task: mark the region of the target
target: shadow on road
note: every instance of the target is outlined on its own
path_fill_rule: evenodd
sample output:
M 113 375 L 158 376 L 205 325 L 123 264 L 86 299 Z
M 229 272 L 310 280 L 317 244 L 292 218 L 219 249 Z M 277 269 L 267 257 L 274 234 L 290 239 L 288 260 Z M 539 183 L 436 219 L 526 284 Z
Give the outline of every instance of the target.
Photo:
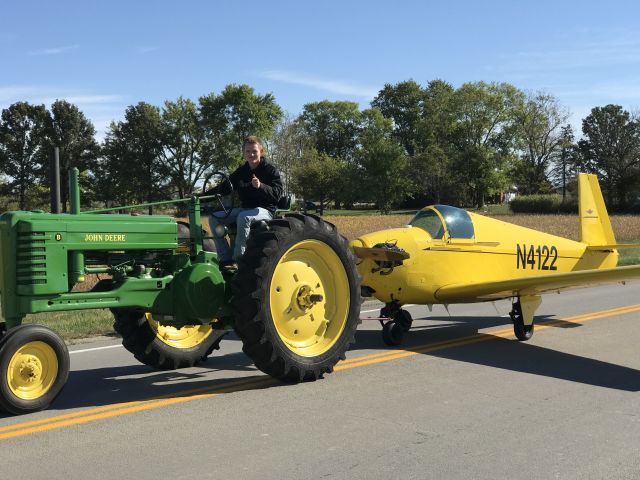
M 399 350 L 518 372 L 537 375 L 590 385 L 633 392 L 640 391 L 640 370 L 558 351 L 485 333 L 479 333 L 479 329 L 511 326 L 510 320 L 503 317 L 455 317 L 439 316 L 417 321 L 412 329 L 405 334 L 402 346 L 393 348 L 385 347 L 380 329 L 359 329 L 350 351 L 386 349 L 390 352 Z M 143 364 L 71 371 L 66 387 L 50 408 L 61 410 L 104 406 L 165 397 L 189 397 L 200 394 L 255 390 L 291 385 L 276 380 L 267 375 L 260 374 L 247 356 L 240 352 L 214 355 L 198 367 L 171 371 L 157 371 Z M 576 328 L 580 323 L 564 322 L 542 316 L 535 319 L 538 326 L 552 321 L 555 328 Z M 246 372 L 232 376 L 211 378 L 214 372 Z
M 403 345 L 396 347 L 385 347 L 390 350 L 404 350 L 426 355 L 518 372 L 545 376 L 590 385 L 633 392 L 640 391 L 640 370 L 635 369 L 585 357 L 566 353 L 524 342 L 500 337 L 486 333 L 479 333 L 478 329 L 499 326 L 511 326 L 509 319 L 497 317 L 482 318 L 472 317 L 430 317 L 430 319 L 440 322 L 431 326 L 422 322 L 404 335 Z M 351 350 L 385 348 L 380 330 L 359 330 L 356 335 L 356 343 Z M 578 323 L 558 321 L 550 317 L 536 317 L 536 324 L 541 326 L 550 321 L 552 326 L 560 328 L 575 328 L 582 325 Z M 437 346 L 438 343 L 450 341 L 450 345 Z M 459 345 L 453 340 L 460 339 Z
M 159 371 L 143 364 L 72 371 L 65 388 L 50 408 L 60 410 L 104 406 L 136 401 L 155 399 L 159 397 L 187 397 L 203 394 L 255 390 L 289 385 L 262 374 L 225 376 L 224 378 L 212 378 L 212 373 L 219 371 L 258 372 L 245 354 L 237 352 L 220 356 L 213 356 L 197 367 L 177 370 Z

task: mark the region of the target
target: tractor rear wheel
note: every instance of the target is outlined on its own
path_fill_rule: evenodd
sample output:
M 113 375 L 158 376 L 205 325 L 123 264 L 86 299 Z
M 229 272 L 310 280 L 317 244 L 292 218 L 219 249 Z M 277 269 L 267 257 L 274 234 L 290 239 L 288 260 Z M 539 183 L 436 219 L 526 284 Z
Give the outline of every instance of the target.
M 260 370 L 278 379 L 294 382 L 317 379 L 330 372 L 338 361 L 345 358 L 345 353 L 351 343 L 360 320 L 360 281 L 355 265 L 355 258 L 348 247 L 347 240 L 339 234 L 334 226 L 314 216 L 294 214 L 269 222 L 268 230 L 252 232 L 232 283 L 233 298 L 232 302 L 236 331 L 243 342 L 243 350 Z
M 67 381 L 70 365 L 68 349 L 60 336 L 46 326 L 29 324 L 19 326 L 7 332 L 0 344 L 0 408 L 12 414 L 26 414 L 48 408 L 61 391 Z
M 151 313 L 133 309 L 113 309 L 115 331 L 122 336 L 122 344 L 140 362 L 158 369 L 167 370 L 190 367 L 206 359 L 214 349 L 217 349 L 224 333 L 216 331 L 209 325 L 198 325 L 188 326 L 178 329 L 174 327 L 163 325 L 154 319 Z

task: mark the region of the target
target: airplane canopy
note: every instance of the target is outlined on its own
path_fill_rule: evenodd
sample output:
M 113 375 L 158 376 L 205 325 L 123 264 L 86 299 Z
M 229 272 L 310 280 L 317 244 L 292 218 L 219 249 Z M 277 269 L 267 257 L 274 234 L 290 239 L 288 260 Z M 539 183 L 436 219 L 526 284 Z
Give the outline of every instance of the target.
M 418 211 L 414 218 L 408 224 L 423 229 L 434 239 L 443 239 L 446 231 L 448 238 L 470 239 L 474 238 L 474 228 L 473 223 L 468 213 L 463 209 L 445 205 L 434 205 L 425 209 Z

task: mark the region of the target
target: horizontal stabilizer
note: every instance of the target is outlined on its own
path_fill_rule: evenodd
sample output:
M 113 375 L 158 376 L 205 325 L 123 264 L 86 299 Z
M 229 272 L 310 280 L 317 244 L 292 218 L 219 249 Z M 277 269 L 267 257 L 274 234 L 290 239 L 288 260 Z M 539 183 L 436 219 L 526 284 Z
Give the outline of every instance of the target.
M 401 262 L 409 258 L 411 256 L 406 252 L 389 250 L 384 248 L 376 247 L 369 248 L 363 247 L 357 247 L 353 246 L 353 251 L 358 258 L 364 259 L 369 258 L 378 261 L 394 261 Z

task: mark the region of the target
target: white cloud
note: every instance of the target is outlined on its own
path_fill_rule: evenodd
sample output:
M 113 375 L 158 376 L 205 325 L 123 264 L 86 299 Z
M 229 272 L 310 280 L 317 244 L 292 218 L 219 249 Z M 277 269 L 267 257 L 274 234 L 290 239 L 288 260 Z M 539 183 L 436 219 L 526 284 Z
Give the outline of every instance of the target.
M 374 98 L 379 92 L 379 88 L 368 85 L 359 84 L 338 80 L 315 77 L 303 74 L 292 72 L 276 70 L 262 72 L 261 77 L 268 79 L 286 83 L 305 86 L 341 95 L 346 95 L 369 99 Z
M 68 52 L 75 49 L 79 48 L 79 45 L 70 45 L 68 46 L 64 46 L 44 49 L 31 51 L 27 52 L 27 55 L 31 56 L 52 55 L 57 55 Z

